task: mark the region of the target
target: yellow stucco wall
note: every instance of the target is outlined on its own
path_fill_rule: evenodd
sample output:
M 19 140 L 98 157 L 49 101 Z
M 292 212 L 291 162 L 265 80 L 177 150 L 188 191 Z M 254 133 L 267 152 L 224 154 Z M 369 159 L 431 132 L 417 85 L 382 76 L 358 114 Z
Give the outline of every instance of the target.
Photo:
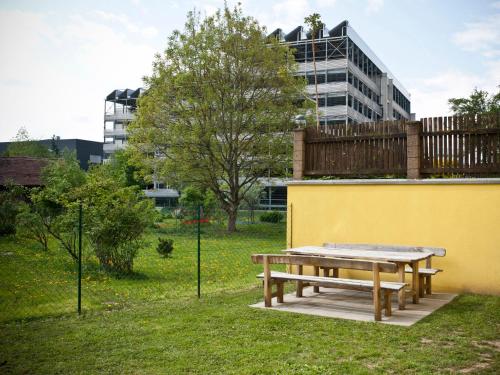
M 433 278 L 433 288 L 437 291 L 470 292 L 500 295 L 500 183 L 480 184 L 451 183 L 447 184 L 339 184 L 324 182 L 314 184 L 308 181 L 308 185 L 288 185 L 288 244 L 294 247 L 306 245 L 320 245 L 326 242 L 346 242 L 429 246 L 446 248 L 447 254 L 445 258 L 433 257 L 433 266 L 445 270 Z

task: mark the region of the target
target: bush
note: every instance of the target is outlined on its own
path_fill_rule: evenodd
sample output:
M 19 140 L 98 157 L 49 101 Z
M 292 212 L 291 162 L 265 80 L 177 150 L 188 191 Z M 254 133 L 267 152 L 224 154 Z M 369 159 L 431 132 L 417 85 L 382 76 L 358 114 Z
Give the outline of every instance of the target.
M 22 187 L 10 184 L 9 184 L 6 191 L 0 191 L 0 236 L 12 234 L 16 233 L 16 228 L 15 224 L 16 220 L 16 217 L 19 213 L 21 208 L 22 198 L 24 191 Z
M 117 184 L 112 172 L 106 164 L 91 169 L 87 176 L 87 182 L 80 191 L 84 201 L 84 229 L 90 244 L 101 265 L 105 270 L 125 274 L 133 272 L 133 261 L 141 247 L 145 245 L 143 239 L 147 228 L 151 226 L 156 218 L 157 212 L 154 208 L 151 200 L 144 199 L 144 193 L 134 186 L 128 187 Z
M 171 211 L 171 217 L 174 219 L 182 220 L 184 217 L 184 215 L 181 208 L 176 208 Z
M 156 249 L 157 251 L 161 256 L 168 257 L 170 256 L 173 250 L 173 241 L 172 239 L 168 239 L 158 238 L 159 242 Z
M 284 217 L 283 213 L 276 211 L 272 211 L 264 213 L 260 217 L 260 221 L 262 222 L 277 223 L 281 222 L 284 218 Z

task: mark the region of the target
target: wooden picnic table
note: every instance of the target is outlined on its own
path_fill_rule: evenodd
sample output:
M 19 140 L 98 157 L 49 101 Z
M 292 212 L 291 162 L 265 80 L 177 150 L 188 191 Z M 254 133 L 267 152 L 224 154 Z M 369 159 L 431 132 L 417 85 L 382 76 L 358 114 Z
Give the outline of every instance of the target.
M 328 248 L 317 246 L 305 246 L 301 247 L 288 249 L 282 251 L 290 254 L 305 255 L 327 257 L 344 258 L 359 259 L 376 260 L 392 262 L 396 263 L 398 270 L 398 281 L 405 284 L 405 266 L 408 265 L 412 268 L 412 280 L 411 291 L 413 299 L 413 303 L 419 303 L 419 287 L 418 276 L 419 262 L 432 256 L 432 253 L 422 252 L 394 252 L 381 250 L 361 250 L 345 248 Z M 404 287 L 398 294 L 398 303 L 401 310 L 405 309 L 406 295 Z

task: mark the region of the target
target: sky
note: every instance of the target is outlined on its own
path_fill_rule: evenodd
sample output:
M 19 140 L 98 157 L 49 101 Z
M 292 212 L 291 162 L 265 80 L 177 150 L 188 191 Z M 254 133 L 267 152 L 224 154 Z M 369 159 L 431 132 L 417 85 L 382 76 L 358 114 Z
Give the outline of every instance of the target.
M 151 74 L 154 55 L 163 51 L 171 32 L 183 29 L 187 12 L 195 9 L 208 16 L 224 5 L 224 1 L 214 0 L 199 1 L 163 0 L 88 0 L 84 1 L 0 0 L 0 141 L 10 141 L 21 127 L 25 127 L 33 139 L 44 139 L 56 135 L 62 138 L 78 138 L 103 141 L 104 97 L 115 89 L 143 87 L 142 78 Z M 466 96 L 476 87 L 493 93 L 500 84 L 500 1 L 484 0 L 240 0 L 244 13 L 254 17 L 271 32 L 280 26 L 286 33 L 303 23 L 304 16 L 318 12 L 329 29 L 347 19 L 350 24 L 411 94 L 412 110 L 418 118 L 449 114 L 448 98 Z

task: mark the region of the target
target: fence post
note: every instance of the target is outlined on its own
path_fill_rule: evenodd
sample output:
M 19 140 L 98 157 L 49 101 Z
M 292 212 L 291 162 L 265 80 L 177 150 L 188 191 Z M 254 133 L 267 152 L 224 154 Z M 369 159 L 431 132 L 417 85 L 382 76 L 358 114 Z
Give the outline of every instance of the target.
M 198 206 L 197 225 L 197 294 L 199 299 L 201 295 L 201 274 L 200 276 L 201 268 L 201 264 L 200 266 L 201 258 L 201 235 L 200 237 L 201 231 L 201 214 L 202 206 Z
M 420 179 L 421 159 L 421 140 L 422 126 L 421 122 L 418 121 L 406 122 L 407 144 L 407 179 Z
M 304 176 L 305 164 L 305 133 L 305 129 L 294 129 L 294 138 L 293 161 L 293 178 L 296 180 L 302 180 Z
M 79 208 L 79 219 L 78 242 L 78 298 L 77 307 L 78 313 L 80 316 L 81 312 L 81 290 L 82 268 L 82 204 L 80 201 Z

